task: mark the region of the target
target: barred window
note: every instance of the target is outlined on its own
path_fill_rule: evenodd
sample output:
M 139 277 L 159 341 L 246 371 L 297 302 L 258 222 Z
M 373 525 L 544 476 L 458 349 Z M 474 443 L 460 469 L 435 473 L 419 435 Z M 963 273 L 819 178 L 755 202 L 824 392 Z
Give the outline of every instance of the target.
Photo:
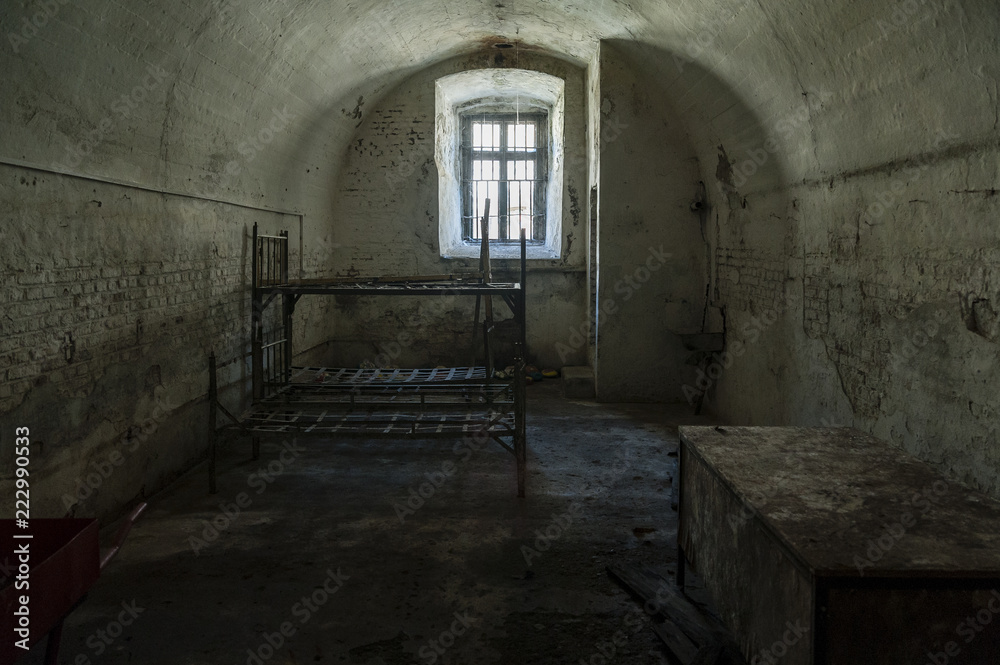
M 506 68 L 468 70 L 440 77 L 435 83 L 435 163 L 438 174 L 438 237 L 440 256 L 449 259 L 474 259 L 480 255 L 481 222 L 487 198 L 490 202 L 487 238 L 492 242 L 491 257 L 508 260 L 520 256 L 519 237 L 523 228 L 527 242 L 527 259 L 558 259 L 562 256 L 565 141 L 565 80 L 539 71 Z
M 470 112 L 461 115 L 462 195 L 462 236 L 464 241 L 481 241 L 480 221 L 484 213 L 486 198 L 491 200 L 488 236 L 490 241 L 498 243 L 518 242 L 522 228 L 528 243 L 543 244 L 546 239 L 547 139 L 546 132 L 548 120 L 546 113 L 518 114 L 514 113 L 492 114 Z

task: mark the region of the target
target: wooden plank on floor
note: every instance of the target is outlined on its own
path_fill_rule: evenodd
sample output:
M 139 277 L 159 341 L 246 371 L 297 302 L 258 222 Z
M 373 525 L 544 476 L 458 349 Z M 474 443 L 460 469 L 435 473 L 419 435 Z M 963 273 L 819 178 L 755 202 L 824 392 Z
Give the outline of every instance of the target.
M 653 624 L 653 630 L 669 650 L 671 655 L 682 665 L 690 665 L 698 655 L 699 651 L 698 647 L 672 622 L 667 621 L 661 624 Z
M 669 626 L 655 631 L 675 657 L 685 665 L 747 665 L 734 640 L 724 626 L 713 617 L 707 616 L 678 590 L 673 581 L 663 577 L 648 567 L 622 564 L 606 567 L 609 574 L 642 603 L 647 610 L 662 617 Z M 676 638 L 678 633 L 687 641 Z M 690 655 L 692 648 L 696 650 L 694 656 Z

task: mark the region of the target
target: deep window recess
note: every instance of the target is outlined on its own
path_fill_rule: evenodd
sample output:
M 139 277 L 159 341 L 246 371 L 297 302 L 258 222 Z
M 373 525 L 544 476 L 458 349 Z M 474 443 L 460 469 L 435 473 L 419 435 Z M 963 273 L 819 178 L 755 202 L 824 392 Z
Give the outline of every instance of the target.
M 481 240 L 480 220 L 484 211 L 486 199 L 492 199 L 489 222 L 489 240 L 496 243 L 517 242 L 522 228 L 529 243 L 543 244 L 546 239 L 546 203 L 545 199 L 547 172 L 547 113 L 489 114 L 471 112 L 461 115 L 462 195 L 462 238 L 469 242 Z

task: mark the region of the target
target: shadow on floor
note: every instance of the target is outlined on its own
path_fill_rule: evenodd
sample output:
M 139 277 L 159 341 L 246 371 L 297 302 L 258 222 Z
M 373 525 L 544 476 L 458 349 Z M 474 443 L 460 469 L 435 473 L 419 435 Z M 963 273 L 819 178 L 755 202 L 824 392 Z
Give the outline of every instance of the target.
M 693 416 L 686 405 L 609 405 L 562 399 L 556 380 L 528 388 L 528 498 L 517 500 L 513 457 L 494 443 L 477 450 L 462 441 L 265 441 L 260 460 L 251 461 L 249 441 L 237 440 L 223 450 L 218 495 L 207 494 L 207 471 L 203 464 L 154 499 L 123 550 L 65 626 L 61 662 L 166 665 L 236 663 L 350 663 L 359 665 L 529 663 L 668 662 L 641 609 L 604 573 L 607 563 L 644 563 L 665 573 L 674 571 L 677 515 L 669 506 L 679 424 L 709 424 L 708 418 Z M 37 652 L 23 662 L 41 662 Z

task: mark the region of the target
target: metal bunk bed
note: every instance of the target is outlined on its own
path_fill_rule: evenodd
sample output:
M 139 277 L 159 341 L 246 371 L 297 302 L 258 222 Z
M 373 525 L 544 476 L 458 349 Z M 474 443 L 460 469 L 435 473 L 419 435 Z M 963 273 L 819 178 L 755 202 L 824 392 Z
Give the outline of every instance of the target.
M 275 236 L 261 234 L 253 227 L 251 371 L 252 399 L 250 408 L 237 419 L 218 402 L 216 357 L 210 356 L 209 417 L 210 441 L 209 459 L 210 491 L 216 493 L 217 414 L 221 411 L 231 422 L 222 429 L 238 430 L 252 437 L 253 459 L 258 459 L 260 436 L 395 438 L 479 437 L 493 439 L 516 457 L 517 496 L 525 497 L 526 455 L 525 403 L 525 314 L 526 244 L 523 230 L 520 239 L 520 282 L 492 282 L 486 224 L 489 202 L 483 220 L 480 272 L 474 273 L 390 278 L 305 280 L 289 280 L 287 230 Z M 485 365 L 426 369 L 296 367 L 292 365 L 292 322 L 295 305 L 304 295 L 425 296 L 477 296 L 474 332 L 481 325 Z M 517 330 L 513 376 L 498 378 L 494 372 L 492 349 L 493 326 L 492 298 L 498 297 L 510 308 Z

